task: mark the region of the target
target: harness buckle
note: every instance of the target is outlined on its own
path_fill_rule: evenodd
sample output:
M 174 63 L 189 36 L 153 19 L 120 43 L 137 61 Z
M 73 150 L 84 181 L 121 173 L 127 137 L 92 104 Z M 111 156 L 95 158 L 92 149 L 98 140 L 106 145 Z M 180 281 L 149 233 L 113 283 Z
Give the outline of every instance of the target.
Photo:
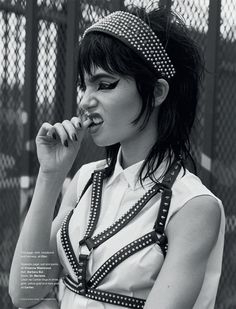
M 80 248 L 80 252 L 83 252 L 82 255 L 86 255 L 88 260 L 89 256 L 90 257 L 94 249 L 93 242 L 89 238 L 87 239 L 83 239 L 79 242 Z M 82 248 L 83 246 L 83 250 Z

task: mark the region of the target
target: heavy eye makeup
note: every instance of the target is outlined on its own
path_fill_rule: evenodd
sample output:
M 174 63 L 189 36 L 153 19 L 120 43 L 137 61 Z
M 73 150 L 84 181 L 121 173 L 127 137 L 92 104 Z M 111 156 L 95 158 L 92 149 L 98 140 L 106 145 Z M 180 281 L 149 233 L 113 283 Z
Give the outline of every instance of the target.
M 119 79 L 116 81 L 111 83 L 107 82 L 99 82 L 98 85 L 98 90 L 108 90 L 115 89 L 118 84 L 120 80 Z
M 110 90 L 115 89 L 118 84 L 120 80 L 119 79 L 114 82 L 103 82 L 101 81 L 93 85 L 95 86 L 92 87 L 96 87 L 98 91 L 99 90 Z M 85 83 L 79 83 L 79 85 L 80 91 L 85 92 L 87 87 Z

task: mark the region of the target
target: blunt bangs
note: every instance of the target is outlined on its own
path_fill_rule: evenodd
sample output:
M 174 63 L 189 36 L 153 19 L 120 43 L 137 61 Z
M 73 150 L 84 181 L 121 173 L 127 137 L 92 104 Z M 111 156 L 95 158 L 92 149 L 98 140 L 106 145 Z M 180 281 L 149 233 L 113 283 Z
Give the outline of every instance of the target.
M 108 35 L 103 33 L 95 32 L 97 33 L 88 33 L 83 39 L 79 47 L 78 60 L 78 71 L 80 79 L 81 87 L 84 83 L 84 73 L 91 75 L 92 67 L 99 67 L 111 74 L 119 74 L 125 76 L 129 76 L 133 77 L 133 69 L 132 69 L 134 57 L 137 58 L 133 51 L 120 41 L 116 40 Z M 140 59 L 137 59 L 137 62 L 140 62 Z M 131 65 L 126 65 L 130 63 Z

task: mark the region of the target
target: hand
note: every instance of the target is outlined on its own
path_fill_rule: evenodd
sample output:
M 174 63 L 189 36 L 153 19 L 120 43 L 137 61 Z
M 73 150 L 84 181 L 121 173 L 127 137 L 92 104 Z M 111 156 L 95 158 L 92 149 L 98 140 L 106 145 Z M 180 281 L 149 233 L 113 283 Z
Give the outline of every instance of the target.
M 65 120 L 61 123 L 57 123 L 53 125 L 47 123 L 43 123 L 38 133 L 36 138 L 37 154 L 40 165 L 41 171 L 45 173 L 51 173 L 62 174 L 64 175 L 68 173 L 75 159 L 80 147 L 82 141 L 84 137 L 85 131 L 91 122 L 91 120 L 87 119 L 82 121 L 79 117 L 74 117 L 70 120 Z

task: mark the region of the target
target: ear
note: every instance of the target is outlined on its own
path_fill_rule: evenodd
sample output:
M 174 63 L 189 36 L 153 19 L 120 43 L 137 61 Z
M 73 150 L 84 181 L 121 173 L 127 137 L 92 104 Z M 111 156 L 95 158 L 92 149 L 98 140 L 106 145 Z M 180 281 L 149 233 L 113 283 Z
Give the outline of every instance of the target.
M 167 81 L 165 79 L 161 78 L 162 79 L 158 79 L 156 85 L 154 89 L 155 105 L 156 106 L 158 106 L 162 104 L 166 98 L 168 94 L 169 90 L 169 85 Z

